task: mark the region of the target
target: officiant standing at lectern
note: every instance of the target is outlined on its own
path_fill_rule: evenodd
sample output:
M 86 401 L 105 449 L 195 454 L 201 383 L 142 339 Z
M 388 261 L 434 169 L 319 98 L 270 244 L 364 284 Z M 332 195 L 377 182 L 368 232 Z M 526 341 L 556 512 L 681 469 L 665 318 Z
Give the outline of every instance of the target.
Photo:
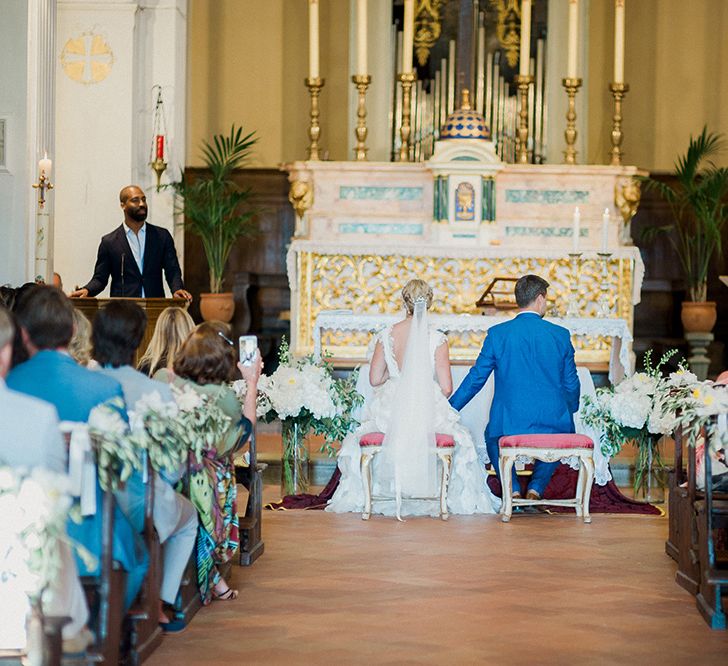
M 120 190 L 120 206 L 124 213 L 124 223 L 112 232 L 101 238 L 93 277 L 85 286 L 71 293 L 71 297 L 92 297 L 104 290 L 111 276 L 110 296 L 114 297 L 161 298 L 165 297 L 162 279 L 162 272 L 174 297 L 192 301 L 192 296 L 185 289 L 173 239 L 169 231 L 161 227 L 152 225 L 146 222 L 148 210 L 146 196 L 139 186 L 129 185 Z

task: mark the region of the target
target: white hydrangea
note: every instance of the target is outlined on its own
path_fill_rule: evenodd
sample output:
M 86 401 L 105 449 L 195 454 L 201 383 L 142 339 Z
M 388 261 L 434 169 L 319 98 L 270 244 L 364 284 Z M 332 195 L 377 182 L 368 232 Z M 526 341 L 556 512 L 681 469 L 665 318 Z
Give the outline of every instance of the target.
M 657 379 L 643 372 L 639 372 L 624 380 L 615 387 L 615 393 L 620 394 L 633 394 L 650 396 L 654 395 L 657 388 L 658 383 Z
M 648 431 L 653 434 L 665 435 L 672 433 L 677 424 L 677 420 L 676 415 L 672 412 L 663 412 L 662 406 L 658 404 L 651 411 L 647 423 Z
M 204 401 L 203 397 L 188 385 L 184 385 L 181 387 L 172 386 L 172 389 L 176 404 L 179 410 L 186 412 L 193 411 L 200 408 L 203 405 Z
M 678 387 L 689 386 L 698 383 L 698 379 L 695 374 L 682 368 L 670 374 L 668 380 L 668 385 L 671 387 Z
M 645 425 L 652 408 L 652 402 L 649 395 L 636 392 L 630 393 L 616 393 L 611 400 L 609 406 L 611 415 L 614 420 L 624 426 L 639 429 Z
M 101 404 L 93 408 L 89 414 L 88 425 L 90 429 L 99 432 L 108 434 L 111 436 L 122 436 L 127 430 L 127 424 L 117 410 L 105 404 Z

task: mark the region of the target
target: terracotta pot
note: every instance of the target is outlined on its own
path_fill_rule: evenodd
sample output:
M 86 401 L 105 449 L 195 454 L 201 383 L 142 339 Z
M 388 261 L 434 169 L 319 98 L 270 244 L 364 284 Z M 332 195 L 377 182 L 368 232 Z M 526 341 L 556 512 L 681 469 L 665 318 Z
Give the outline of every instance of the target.
M 685 333 L 700 332 L 711 332 L 716 323 L 717 319 L 716 303 L 714 301 L 698 302 L 685 301 L 682 303 L 681 318 Z
M 202 293 L 200 296 L 200 311 L 202 316 L 205 321 L 210 321 L 214 320 L 229 323 L 233 316 L 235 305 L 232 292 L 225 292 L 223 293 Z

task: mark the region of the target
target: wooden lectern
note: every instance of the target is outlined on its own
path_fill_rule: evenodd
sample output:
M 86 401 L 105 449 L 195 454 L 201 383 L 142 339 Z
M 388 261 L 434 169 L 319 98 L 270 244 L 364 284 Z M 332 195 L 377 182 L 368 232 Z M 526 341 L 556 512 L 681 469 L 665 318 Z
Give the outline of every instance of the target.
M 147 326 L 144 336 L 135 356 L 135 364 L 146 349 L 152 337 L 158 318 L 162 311 L 168 307 L 179 307 L 183 309 L 187 309 L 187 300 L 175 298 L 125 298 L 121 297 L 105 298 L 89 297 L 85 298 L 74 298 L 70 299 L 74 306 L 78 309 L 93 323 L 96 313 L 108 303 L 114 300 L 129 300 L 139 305 L 145 312 L 147 316 Z

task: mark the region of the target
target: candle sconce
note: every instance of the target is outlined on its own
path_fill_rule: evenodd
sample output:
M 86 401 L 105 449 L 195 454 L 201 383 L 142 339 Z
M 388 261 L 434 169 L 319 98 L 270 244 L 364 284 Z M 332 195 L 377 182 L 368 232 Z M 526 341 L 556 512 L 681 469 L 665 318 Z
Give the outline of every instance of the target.
M 39 195 L 38 204 L 40 209 L 43 209 L 46 201 L 45 196 L 46 191 L 48 191 L 54 188 L 54 186 L 51 182 L 44 169 L 41 168 L 38 183 L 34 183 L 32 187 L 39 190 Z
M 601 318 L 606 318 L 611 316 L 611 311 L 609 295 L 610 289 L 608 265 L 612 252 L 598 252 L 598 259 L 601 264 L 601 270 L 600 293 L 597 305 L 597 316 Z
M 153 123 L 153 136 L 150 154 L 150 166 L 156 175 L 156 191 L 159 192 L 161 188 L 161 178 L 168 165 L 164 158 L 165 154 L 166 121 L 163 104 L 161 86 L 155 85 L 151 91 L 157 90 L 157 97 L 155 105 Z

